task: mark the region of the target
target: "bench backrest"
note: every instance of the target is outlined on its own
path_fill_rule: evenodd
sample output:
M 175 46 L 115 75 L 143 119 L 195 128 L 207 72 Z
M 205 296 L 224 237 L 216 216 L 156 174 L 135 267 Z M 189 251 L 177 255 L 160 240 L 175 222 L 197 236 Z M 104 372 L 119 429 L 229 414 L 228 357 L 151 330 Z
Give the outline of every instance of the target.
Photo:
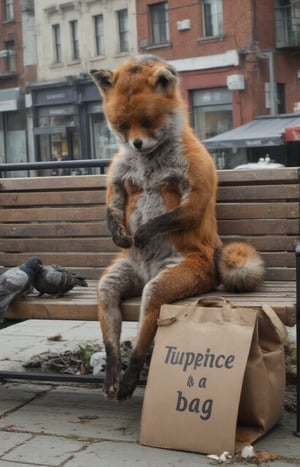
M 242 240 L 247 241 L 254 245 L 264 258 L 267 269 L 266 279 L 284 281 L 295 280 L 296 276 L 295 265 L 295 250 L 296 244 L 299 240 L 299 168 L 249 170 L 233 170 L 221 171 L 219 175 L 219 183 L 217 213 L 219 231 L 224 243 L 233 240 Z
M 84 275 L 90 279 L 97 279 L 103 270 L 112 260 L 117 250 L 110 237 L 105 220 L 105 175 L 88 175 L 82 176 L 15 178 L 0 179 L 0 272 L 23 262 L 31 255 L 39 254 L 45 264 L 59 264 Z M 295 280 L 295 246 L 299 238 L 299 189 L 298 168 L 285 168 L 281 169 L 250 171 L 227 170 L 219 172 L 219 182 L 217 212 L 219 231 L 224 242 L 243 239 L 252 243 L 264 256 L 267 267 L 267 280 Z

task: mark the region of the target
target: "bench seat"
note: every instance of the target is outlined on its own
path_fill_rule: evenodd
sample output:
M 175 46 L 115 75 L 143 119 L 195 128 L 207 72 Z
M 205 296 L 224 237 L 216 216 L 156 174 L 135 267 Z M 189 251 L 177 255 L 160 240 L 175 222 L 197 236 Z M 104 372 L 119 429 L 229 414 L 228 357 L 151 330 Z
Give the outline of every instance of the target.
M 23 300 L 19 300 L 9 307 L 6 317 L 10 319 L 53 319 L 78 320 L 92 321 L 97 319 L 97 304 L 96 289 L 97 281 L 89 281 L 89 288 L 75 288 L 63 297 L 58 298 L 46 296 L 40 297 L 35 293 L 30 295 Z M 235 305 L 240 306 L 255 307 L 267 303 L 271 305 L 278 315 L 287 326 L 295 326 L 296 318 L 295 291 L 295 285 L 294 281 L 267 281 L 256 292 L 236 294 L 225 292 L 221 289 L 204 295 L 217 295 L 225 297 Z M 125 300 L 122 304 L 123 321 L 138 321 L 139 315 L 140 297 Z M 195 296 L 175 303 L 185 303 L 197 300 L 200 296 Z

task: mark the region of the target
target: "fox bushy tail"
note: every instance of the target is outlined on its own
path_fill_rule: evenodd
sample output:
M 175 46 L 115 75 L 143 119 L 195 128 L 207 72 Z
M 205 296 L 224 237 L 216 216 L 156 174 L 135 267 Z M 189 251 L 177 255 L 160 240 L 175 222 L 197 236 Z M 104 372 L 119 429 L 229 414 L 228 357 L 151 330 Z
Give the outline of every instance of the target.
M 246 243 L 238 242 L 232 242 L 220 249 L 218 252 L 217 262 L 220 281 L 224 286 L 227 291 L 236 292 L 253 291 L 263 282 L 265 273 L 265 268 L 263 260 L 254 247 Z

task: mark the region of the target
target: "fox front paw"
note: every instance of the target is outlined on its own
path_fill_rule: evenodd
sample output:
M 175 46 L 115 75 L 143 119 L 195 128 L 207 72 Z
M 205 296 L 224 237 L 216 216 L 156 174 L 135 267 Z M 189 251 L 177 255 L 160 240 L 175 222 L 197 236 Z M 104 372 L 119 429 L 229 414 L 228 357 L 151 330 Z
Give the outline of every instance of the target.
M 124 229 L 120 229 L 119 231 L 112 235 L 114 236 L 112 237 L 115 244 L 120 247 L 123 248 L 127 249 L 131 247 L 133 243 L 133 241 L 132 237 L 126 234 Z
M 117 396 L 118 400 L 120 401 L 130 399 L 139 381 L 139 372 L 135 371 L 131 368 L 129 367 L 125 372 L 120 384 L 119 390 Z
M 144 225 L 140 227 L 139 227 L 135 234 L 134 239 L 134 244 L 137 248 L 142 249 L 146 246 L 149 241 L 150 236 L 149 235 L 149 228 Z
M 117 395 L 119 391 L 120 385 L 120 380 L 119 373 L 117 370 L 113 369 L 108 371 L 107 371 L 105 376 L 103 389 L 104 393 L 107 398 L 112 399 L 116 398 Z

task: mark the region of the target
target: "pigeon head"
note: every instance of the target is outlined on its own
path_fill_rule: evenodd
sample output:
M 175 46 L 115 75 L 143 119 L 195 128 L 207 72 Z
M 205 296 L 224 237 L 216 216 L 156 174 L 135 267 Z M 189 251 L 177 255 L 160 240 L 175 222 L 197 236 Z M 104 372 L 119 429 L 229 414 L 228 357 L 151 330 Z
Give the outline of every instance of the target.
M 27 260 L 23 266 L 26 271 L 36 274 L 37 273 L 43 269 L 43 265 L 41 259 L 37 256 L 32 256 Z

